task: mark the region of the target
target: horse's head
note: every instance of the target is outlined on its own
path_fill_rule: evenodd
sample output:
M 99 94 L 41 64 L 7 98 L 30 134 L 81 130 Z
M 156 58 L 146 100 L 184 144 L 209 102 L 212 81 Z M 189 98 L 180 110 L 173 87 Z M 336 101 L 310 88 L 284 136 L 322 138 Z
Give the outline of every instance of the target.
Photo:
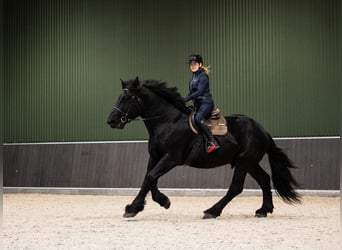
M 108 118 L 107 123 L 113 128 L 117 128 L 122 129 L 129 122 L 137 117 L 141 115 L 142 109 L 142 102 L 139 96 L 139 93 L 141 89 L 141 85 L 137 76 L 136 79 L 125 81 L 121 80 L 123 92 L 120 95 L 113 109 Z

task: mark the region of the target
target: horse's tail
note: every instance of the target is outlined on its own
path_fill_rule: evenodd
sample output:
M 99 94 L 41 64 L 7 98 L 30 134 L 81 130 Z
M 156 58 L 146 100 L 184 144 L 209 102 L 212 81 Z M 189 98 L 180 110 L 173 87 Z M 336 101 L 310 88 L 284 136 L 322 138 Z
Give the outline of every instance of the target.
M 272 178 L 275 189 L 278 194 L 285 202 L 290 203 L 301 203 L 301 198 L 300 194 L 295 191 L 294 187 L 298 187 L 298 184 L 292 175 L 289 169 L 295 167 L 291 161 L 285 153 L 279 148 L 277 146 L 274 141 L 269 134 L 270 145 L 268 151 L 269 160 L 272 172 Z

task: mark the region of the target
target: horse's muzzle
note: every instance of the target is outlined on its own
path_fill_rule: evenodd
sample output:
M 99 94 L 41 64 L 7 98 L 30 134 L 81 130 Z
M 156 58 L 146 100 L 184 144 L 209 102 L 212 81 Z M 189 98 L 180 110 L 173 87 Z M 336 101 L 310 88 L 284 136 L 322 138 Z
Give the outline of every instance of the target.
M 109 119 L 108 118 L 107 123 L 111 128 L 122 129 L 123 129 L 126 123 L 127 122 L 123 122 L 122 119 Z
M 107 123 L 111 128 L 123 129 L 125 124 L 120 121 L 118 122 L 116 122 L 112 120 L 108 120 Z

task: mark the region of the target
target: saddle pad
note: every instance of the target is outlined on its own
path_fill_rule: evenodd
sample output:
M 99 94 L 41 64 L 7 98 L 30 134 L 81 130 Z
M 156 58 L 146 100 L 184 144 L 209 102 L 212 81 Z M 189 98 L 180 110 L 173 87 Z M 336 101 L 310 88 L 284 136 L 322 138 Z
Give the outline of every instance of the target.
M 228 128 L 227 126 L 226 119 L 221 115 L 219 119 L 210 119 L 208 120 L 209 126 L 213 135 L 226 135 L 228 132 Z M 191 129 L 195 134 L 199 134 L 198 130 L 199 130 L 195 123 L 194 118 L 194 114 L 195 114 L 194 112 L 190 114 L 189 119 L 189 125 Z
M 221 115 L 219 119 L 210 119 L 209 121 L 211 130 L 213 135 L 223 135 L 227 134 L 228 130 L 227 123 L 226 124 L 226 119 Z

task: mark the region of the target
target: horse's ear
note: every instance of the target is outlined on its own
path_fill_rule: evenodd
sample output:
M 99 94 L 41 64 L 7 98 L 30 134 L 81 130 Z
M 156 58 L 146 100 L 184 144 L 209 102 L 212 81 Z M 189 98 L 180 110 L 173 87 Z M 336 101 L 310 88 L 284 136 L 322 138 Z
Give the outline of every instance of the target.
M 122 87 L 122 89 L 126 88 L 126 85 L 128 85 L 124 82 L 125 81 L 120 78 L 121 83 Z
M 138 75 L 134 81 L 131 86 L 132 88 L 132 90 L 138 90 L 140 87 L 140 82 L 138 77 Z

